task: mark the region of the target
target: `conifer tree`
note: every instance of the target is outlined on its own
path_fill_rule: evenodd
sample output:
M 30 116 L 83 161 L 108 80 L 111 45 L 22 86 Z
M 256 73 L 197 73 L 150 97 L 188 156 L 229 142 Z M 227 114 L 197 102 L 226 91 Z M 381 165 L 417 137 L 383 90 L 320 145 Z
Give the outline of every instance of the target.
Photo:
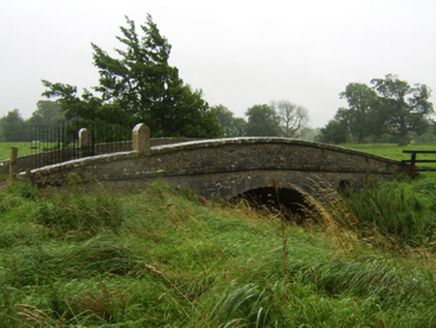
M 166 38 L 162 36 L 152 18 L 148 14 L 146 24 L 140 26 L 141 34 L 137 32 L 135 22 L 126 17 L 128 27 L 120 27 L 123 36 L 116 37 L 125 47 L 121 49 L 116 49 L 117 57 L 113 57 L 96 45 L 92 43 L 94 64 L 98 69 L 100 77 L 98 86 L 92 88 L 99 95 L 97 96 L 87 90 L 82 97 L 77 97 L 77 88 L 72 86 L 59 83 L 53 84 L 47 81 L 42 81 L 48 89 L 42 94 L 48 97 L 56 96 L 62 107 L 66 112 L 68 118 L 75 118 L 114 123 L 120 123 L 131 126 L 142 121 L 149 126 L 152 136 L 218 137 L 221 132 L 214 113 L 203 99 L 201 90 L 194 90 L 181 79 L 177 68 L 169 65 L 168 61 L 171 47 Z

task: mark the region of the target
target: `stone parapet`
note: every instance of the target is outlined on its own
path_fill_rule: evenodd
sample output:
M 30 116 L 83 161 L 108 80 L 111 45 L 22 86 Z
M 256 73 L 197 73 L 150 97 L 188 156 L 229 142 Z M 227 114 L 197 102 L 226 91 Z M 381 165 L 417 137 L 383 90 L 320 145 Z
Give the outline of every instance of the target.
M 48 151 L 32 155 L 19 156 L 17 162 L 19 173 L 41 167 L 58 163 L 57 159 L 61 157 L 63 161 L 68 161 L 75 158 L 79 152 L 79 148 L 67 148 L 67 149 Z M 109 148 L 107 143 L 103 143 L 95 144 L 93 149 L 95 155 L 99 155 L 115 153 L 125 151 L 125 149 L 132 149 L 132 141 L 124 141 L 120 142 L 111 143 Z M 150 138 L 150 147 L 173 144 L 190 141 L 198 140 L 200 139 L 186 138 Z M 10 160 L 8 159 L 0 161 L 0 175 L 5 176 L 9 174 Z
M 324 179 L 337 188 L 344 184 L 354 187 L 362 187 L 367 180 L 389 178 L 394 172 L 407 171 L 408 167 L 398 161 L 358 151 L 316 143 L 282 138 L 236 138 L 212 140 L 193 141 L 169 145 L 151 146 L 150 154 L 138 157 L 136 151 L 91 157 L 51 166 L 31 171 L 30 178 L 37 184 L 65 184 L 72 173 L 79 177 L 84 184 L 94 181 L 107 182 L 123 185 L 135 185 L 144 186 L 157 178 L 181 188 L 195 188 L 201 196 L 210 197 L 218 195 L 228 198 L 253 188 L 270 187 L 274 179 L 283 186 L 295 185 L 309 193 L 313 187 L 313 180 Z

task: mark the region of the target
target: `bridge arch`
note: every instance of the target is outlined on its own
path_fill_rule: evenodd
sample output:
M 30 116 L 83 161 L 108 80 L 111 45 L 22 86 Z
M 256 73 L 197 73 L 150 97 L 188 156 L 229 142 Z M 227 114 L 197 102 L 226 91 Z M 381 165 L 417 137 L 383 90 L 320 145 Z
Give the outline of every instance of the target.
M 263 188 L 252 189 L 231 198 L 229 202 L 235 203 L 239 201 L 246 201 L 255 207 L 265 207 L 273 211 L 279 210 L 288 217 L 297 217 L 301 218 L 305 217 L 307 213 L 306 211 L 310 204 L 307 201 L 305 195 L 296 189 L 286 188 L 262 187 Z

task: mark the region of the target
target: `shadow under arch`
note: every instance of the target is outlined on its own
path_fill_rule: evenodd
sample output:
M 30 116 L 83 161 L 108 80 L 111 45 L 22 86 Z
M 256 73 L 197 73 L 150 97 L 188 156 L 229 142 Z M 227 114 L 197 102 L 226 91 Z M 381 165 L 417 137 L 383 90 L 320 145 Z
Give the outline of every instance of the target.
M 292 221 L 296 223 L 300 223 L 308 218 L 308 210 L 309 206 L 303 194 L 295 189 L 287 188 L 281 188 L 277 190 L 273 187 L 259 187 L 261 188 L 252 189 L 239 194 L 230 199 L 231 204 L 242 200 L 247 201 L 253 208 L 262 209 L 267 209 L 272 212 L 275 213 L 280 211 L 284 215 L 287 220 Z

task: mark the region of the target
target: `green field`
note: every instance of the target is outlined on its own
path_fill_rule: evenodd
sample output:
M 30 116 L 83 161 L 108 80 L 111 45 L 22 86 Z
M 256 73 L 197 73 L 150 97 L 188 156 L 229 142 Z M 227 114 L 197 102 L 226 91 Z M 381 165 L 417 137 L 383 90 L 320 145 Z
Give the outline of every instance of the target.
M 355 143 L 351 144 L 342 144 L 339 146 L 347 148 L 363 151 L 377 155 L 394 159 L 399 160 L 411 160 L 411 154 L 403 153 L 403 150 L 428 151 L 436 151 L 436 144 L 412 144 L 405 146 L 401 147 L 395 144 L 362 144 Z M 417 154 L 416 159 L 419 160 L 436 160 L 436 154 Z M 417 163 L 417 166 L 423 168 L 436 168 L 436 163 Z
M 31 142 L 0 142 L 0 160 L 9 159 L 11 153 L 10 148 L 14 147 L 18 148 L 18 156 L 22 156 L 31 154 L 30 143 Z
M 362 144 L 355 143 L 351 144 L 342 144 L 338 146 L 352 149 L 359 150 L 371 153 L 377 155 L 399 160 L 410 159 L 410 154 L 402 154 L 403 150 L 427 150 L 436 151 L 436 144 L 412 144 L 405 146 L 400 147 L 396 144 Z M 418 159 L 436 159 L 436 154 L 425 154 L 419 155 L 418 153 Z

